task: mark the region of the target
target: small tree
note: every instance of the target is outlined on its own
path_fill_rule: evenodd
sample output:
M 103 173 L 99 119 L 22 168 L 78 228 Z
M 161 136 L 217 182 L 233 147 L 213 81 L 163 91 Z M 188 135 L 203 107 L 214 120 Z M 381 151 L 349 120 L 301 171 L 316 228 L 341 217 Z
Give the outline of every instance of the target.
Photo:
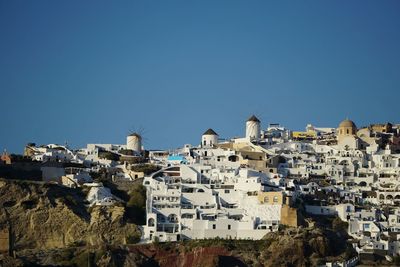
M 99 152 L 99 158 L 102 158 L 114 161 L 119 161 L 120 158 L 119 155 L 116 154 L 111 152 L 106 151 L 104 152 Z
M 337 232 L 341 232 L 342 233 L 347 232 L 348 227 L 348 223 L 343 221 L 338 217 L 336 217 L 332 222 L 332 229 Z
M 145 222 L 146 210 L 146 189 L 143 185 L 139 184 L 137 184 L 132 190 L 129 195 L 130 195 L 129 202 L 128 200 L 127 207 L 127 212 L 129 219 L 131 219 L 134 223 L 139 224 L 144 224 Z
M 157 246 L 159 245 L 160 241 L 158 236 L 155 236 L 153 239 L 153 244 Z
M 146 175 L 149 175 L 161 169 L 160 168 L 160 167 L 156 165 L 152 164 L 138 164 L 140 165 L 136 165 L 132 166 L 132 170 L 136 172 L 142 172 Z
M 122 149 L 118 152 L 123 155 L 127 155 L 131 156 L 134 155 L 134 151 L 129 149 Z
M 400 266 L 400 256 L 394 256 L 393 258 L 393 262 L 395 266 Z
M 135 244 L 139 242 L 140 240 L 140 236 L 136 234 L 137 235 L 131 235 L 127 236 L 127 244 Z

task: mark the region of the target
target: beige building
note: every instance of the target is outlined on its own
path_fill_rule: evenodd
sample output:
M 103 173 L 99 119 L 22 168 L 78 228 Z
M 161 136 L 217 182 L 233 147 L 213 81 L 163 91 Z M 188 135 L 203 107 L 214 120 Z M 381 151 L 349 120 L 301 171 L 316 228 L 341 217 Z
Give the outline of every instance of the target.
M 348 119 L 346 119 L 340 123 L 338 128 L 337 129 L 337 139 L 339 148 L 348 150 L 349 149 L 358 149 L 359 147 L 359 140 L 356 134 L 357 134 L 357 128 L 354 122 Z
M 357 131 L 357 135 L 361 141 L 360 148 L 365 150 L 366 146 L 376 146 L 381 145 L 383 139 L 378 136 L 376 136 L 370 128 L 371 127 L 365 127 L 367 128 L 362 128 Z
M 297 227 L 303 224 L 303 218 L 297 209 L 289 206 L 290 205 L 283 205 L 281 209 L 281 224 L 286 225 L 292 227 Z

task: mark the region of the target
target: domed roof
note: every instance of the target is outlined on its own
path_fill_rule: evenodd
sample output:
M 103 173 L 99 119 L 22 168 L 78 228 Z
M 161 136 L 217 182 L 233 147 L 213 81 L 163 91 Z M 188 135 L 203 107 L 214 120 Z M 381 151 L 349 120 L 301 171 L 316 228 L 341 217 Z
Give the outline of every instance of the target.
M 339 128 L 344 127 L 348 127 L 357 128 L 354 122 L 348 119 L 343 120 L 339 125 Z
M 206 132 L 203 133 L 203 135 L 217 135 L 218 137 L 218 135 L 213 129 L 209 128 Z
M 260 120 L 254 115 L 253 115 L 246 121 L 251 121 L 258 122 L 259 124 Z

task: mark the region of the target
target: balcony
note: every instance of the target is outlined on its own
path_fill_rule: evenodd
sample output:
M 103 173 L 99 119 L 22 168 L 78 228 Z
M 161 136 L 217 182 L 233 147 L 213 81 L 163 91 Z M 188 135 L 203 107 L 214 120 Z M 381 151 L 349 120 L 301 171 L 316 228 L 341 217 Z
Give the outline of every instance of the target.
M 157 226 L 157 230 L 158 232 L 175 233 L 179 232 L 179 223 L 173 223 L 167 222 L 169 223 L 158 223 Z

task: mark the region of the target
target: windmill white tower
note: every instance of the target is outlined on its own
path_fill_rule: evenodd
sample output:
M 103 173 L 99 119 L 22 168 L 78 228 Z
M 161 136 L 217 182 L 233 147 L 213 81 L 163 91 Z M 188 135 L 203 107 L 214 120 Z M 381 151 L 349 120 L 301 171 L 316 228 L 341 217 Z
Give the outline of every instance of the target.
M 132 150 L 138 154 L 142 153 L 141 152 L 142 146 L 142 137 L 137 133 L 133 133 L 127 136 L 127 149 Z
M 246 138 L 247 138 L 251 140 L 255 139 L 259 139 L 261 131 L 260 130 L 260 120 L 254 115 L 252 115 L 246 122 Z
M 207 131 L 203 133 L 202 138 L 201 146 L 207 148 L 213 147 L 213 146 L 218 144 L 218 135 L 215 131 L 210 128 Z

